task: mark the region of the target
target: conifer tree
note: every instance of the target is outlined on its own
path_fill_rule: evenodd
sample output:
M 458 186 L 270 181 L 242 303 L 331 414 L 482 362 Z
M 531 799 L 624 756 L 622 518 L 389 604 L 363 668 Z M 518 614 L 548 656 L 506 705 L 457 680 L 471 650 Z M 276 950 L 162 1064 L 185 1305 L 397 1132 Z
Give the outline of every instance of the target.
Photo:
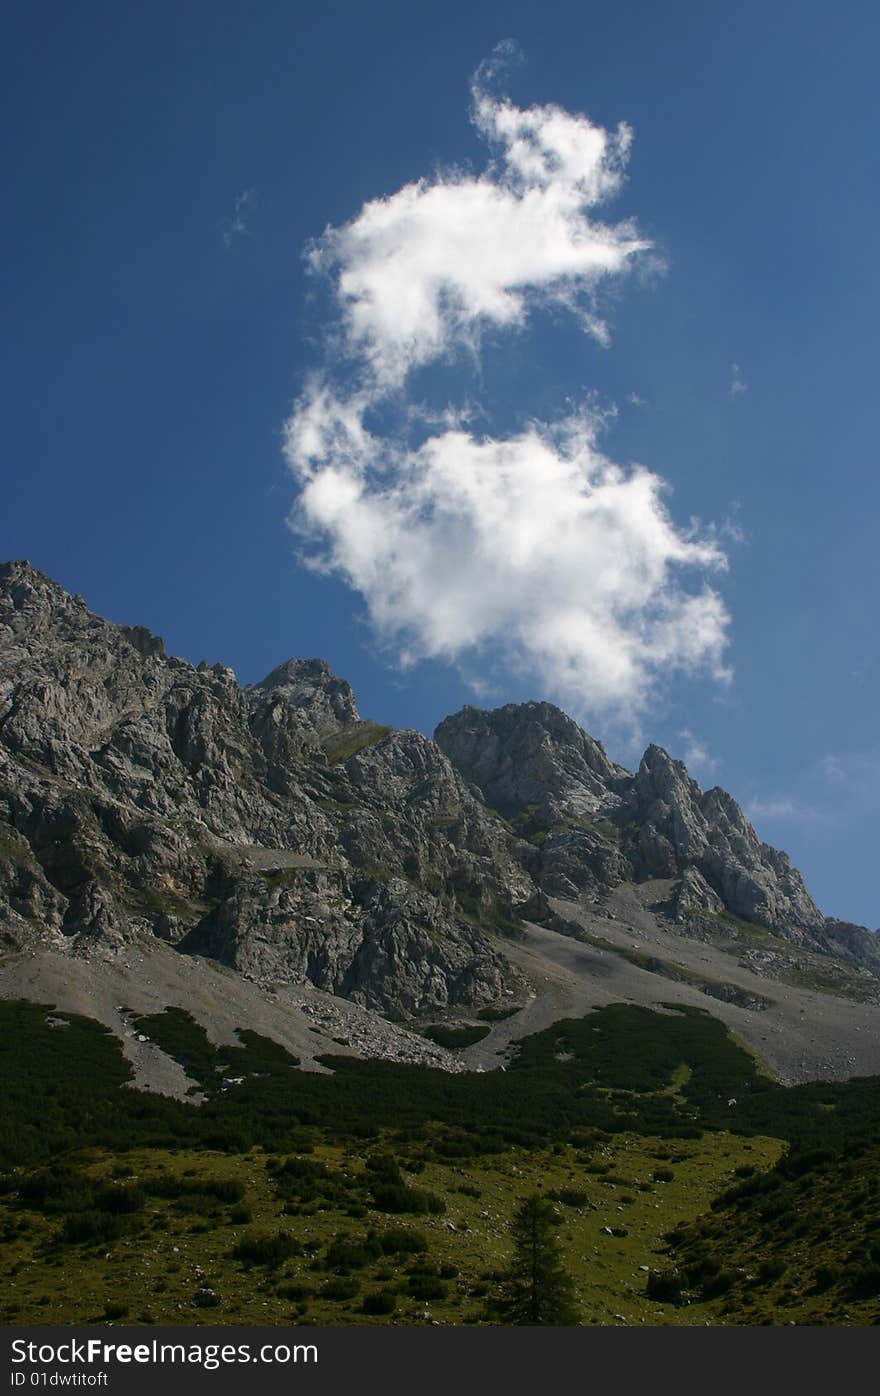
M 564 1268 L 560 1244 L 556 1235 L 558 1217 L 552 1204 L 538 1194 L 531 1194 L 517 1209 L 510 1228 L 514 1244 L 514 1258 L 503 1283 L 499 1311 L 502 1322 L 509 1325 L 530 1325 L 574 1326 L 579 1322 L 573 1281 Z

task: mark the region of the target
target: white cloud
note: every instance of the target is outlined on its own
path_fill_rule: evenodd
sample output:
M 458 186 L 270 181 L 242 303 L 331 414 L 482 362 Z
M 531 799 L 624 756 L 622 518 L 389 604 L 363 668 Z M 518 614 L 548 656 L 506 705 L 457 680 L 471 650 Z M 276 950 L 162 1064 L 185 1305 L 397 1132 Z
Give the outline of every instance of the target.
M 248 210 L 253 201 L 254 189 L 246 189 L 237 195 L 235 199 L 232 214 L 223 219 L 220 224 L 220 235 L 225 247 L 230 248 L 237 237 L 249 235 L 249 228 L 247 220 Z
M 793 798 L 786 796 L 779 797 L 755 798 L 747 803 L 746 812 L 751 820 L 765 819 L 774 820 L 796 820 L 812 817 L 812 812 Z
M 731 373 L 728 392 L 730 397 L 734 399 L 746 393 L 748 389 L 748 385 L 744 378 L 739 364 L 735 362 L 731 364 Z
M 707 746 L 689 729 L 685 728 L 680 731 L 679 735 L 684 744 L 682 758 L 691 775 L 699 777 L 702 781 L 706 781 L 713 776 L 720 766 L 720 761 L 716 758 L 712 757 Z
M 535 309 L 553 304 L 574 312 L 586 334 L 608 339 L 595 297 L 601 281 L 623 273 L 649 246 L 632 225 L 596 222 L 591 211 L 619 188 L 631 138 L 625 125 L 613 133 L 552 105 L 521 109 L 487 92 L 485 66 L 473 83 L 473 120 L 493 153 L 482 174 L 447 172 L 366 204 L 348 225 L 327 230 L 310 251 L 310 264 L 332 276 L 337 316 L 328 333 L 336 364 L 309 382 L 287 423 L 286 454 L 301 489 L 292 523 L 315 546 L 310 563 L 339 574 L 364 597 L 376 633 L 406 665 L 431 656 L 486 670 L 499 663 L 539 677 L 545 690 L 580 713 L 599 709 L 632 720 L 658 680 L 676 670 L 725 678 L 726 609 L 704 576 L 727 565 L 716 533 L 672 522 L 662 480 L 647 469 L 612 465 L 596 447 L 603 414 L 595 404 L 552 424 L 533 423 L 503 438 L 474 430 L 475 407 L 431 415 L 405 399 L 406 382 L 413 370 L 456 353 L 476 353 L 485 331 L 523 330 Z
M 321 564 L 339 573 L 364 596 L 380 639 L 396 647 L 405 664 L 431 656 L 456 661 L 482 648 L 500 644 L 509 663 L 537 673 L 549 691 L 577 710 L 625 706 L 631 716 L 647 697 L 656 676 L 676 668 L 691 672 L 707 668 L 721 679 L 727 620 L 723 602 L 709 586 L 687 594 L 676 577 L 682 567 L 722 569 L 725 558 L 712 537 L 678 531 L 665 510 L 662 480 L 646 470 L 622 471 L 598 453 L 589 416 L 575 416 L 551 429 L 535 425 L 503 441 L 454 428 L 429 437 L 415 450 L 372 437 L 350 401 L 331 399 L 324 384 L 302 403 L 289 424 L 288 451 L 302 478 L 297 522 L 322 542 Z
M 797 794 L 783 793 L 754 798 L 746 807 L 747 813 L 756 820 L 785 821 L 829 827 L 854 818 L 876 819 L 880 784 L 880 749 L 876 747 L 843 753 L 827 753 L 803 769 L 801 789 Z
M 823 756 L 818 764 L 819 772 L 825 782 L 835 787 L 835 800 L 867 797 L 876 806 L 878 802 L 878 788 L 880 784 L 880 747 L 845 753 L 829 753 Z
M 390 196 L 368 202 L 348 225 L 326 230 L 309 251 L 311 268 L 333 273 L 348 347 L 370 366 L 376 386 L 399 387 L 412 369 L 467 345 L 475 348 L 484 329 L 522 327 L 533 305 L 562 305 L 578 315 L 585 329 L 605 343 L 608 330 L 595 308 L 593 293 L 603 279 L 625 271 L 634 257 L 650 247 L 629 222 L 612 225 L 591 221 L 588 210 L 611 196 L 619 187 L 631 137 L 625 125 L 613 133 L 551 105 L 523 110 L 493 98 L 481 87 L 479 75 L 474 87 L 474 122 L 499 157 L 480 176 L 454 171 L 406 185 Z
M 833 754 L 827 754 L 820 762 L 820 770 L 827 781 L 835 783 L 843 783 L 849 778 L 845 762 L 839 757 Z

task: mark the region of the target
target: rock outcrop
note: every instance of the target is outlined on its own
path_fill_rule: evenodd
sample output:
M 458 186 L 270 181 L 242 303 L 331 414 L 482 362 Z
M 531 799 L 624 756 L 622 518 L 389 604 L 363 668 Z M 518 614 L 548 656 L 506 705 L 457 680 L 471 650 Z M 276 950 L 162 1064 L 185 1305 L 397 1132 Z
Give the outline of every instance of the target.
M 673 880 L 671 909 L 678 922 L 700 915 L 730 915 L 763 928 L 784 939 L 875 970 L 880 962 L 879 938 L 865 928 L 823 917 L 786 854 L 762 843 L 734 798 L 718 787 L 703 792 L 684 767 L 658 746 L 648 746 L 635 775 L 610 762 L 603 748 L 563 713 L 548 703 L 527 703 L 485 712 L 468 707 L 439 724 L 434 738 L 466 778 L 538 849 L 531 866 L 538 884 L 554 896 L 572 896 L 586 887 L 612 887 L 623 881 Z
M 83 953 L 92 937 L 118 941 L 147 930 L 185 950 L 212 954 L 253 977 L 308 981 L 393 1014 L 493 1002 L 514 978 L 480 923 L 525 898 L 532 884 L 516 855 L 516 839 L 482 809 L 440 749 L 416 732 L 393 732 L 360 719 L 350 687 L 319 660 L 288 660 L 261 683 L 244 689 L 225 666 L 193 665 L 171 656 L 146 629 L 110 625 L 25 562 L 0 567 L 0 924 L 9 944 L 38 937 Z
M 786 856 L 760 842 L 735 802 L 721 790 L 701 791 L 681 764 L 651 746 L 634 775 L 610 761 L 601 745 L 547 702 L 510 705 L 490 713 L 468 708 L 442 722 L 432 741 L 415 731 L 395 731 L 360 717 L 351 688 L 320 660 L 288 660 L 258 684 L 242 687 L 230 669 L 177 659 L 145 628 L 112 625 L 25 562 L 0 565 L 0 945 L 48 945 L 78 956 L 150 934 L 186 953 L 210 956 L 261 982 L 309 983 L 394 1017 L 495 1003 L 519 983 L 504 953 L 504 935 L 516 935 L 519 915 L 546 919 L 547 900 L 651 878 L 672 879 L 671 916 L 733 915 L 814 950 L 880 971 L 877 942 L 866 930 L 822 917 Z

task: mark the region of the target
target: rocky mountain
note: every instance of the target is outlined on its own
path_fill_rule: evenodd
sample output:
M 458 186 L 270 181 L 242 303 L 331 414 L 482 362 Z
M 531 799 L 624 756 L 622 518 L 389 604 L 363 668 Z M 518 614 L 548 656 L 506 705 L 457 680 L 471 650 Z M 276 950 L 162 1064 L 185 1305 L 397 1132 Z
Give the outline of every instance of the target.
M 779 943 L 880 975 L 878 940 L 865 929 L 822 917 L 785 854 L 762 844 L 732 797 L 717 788 L 705 792 L 661 748 L 650 746 L 634 774 L 610 761 L 602 746 L 550 703 L 525 703 L 487 712 L 468 707 L 439 725 L 433 740 L 361 719 L 350 686 L 319 660 L 288 660 L 255 686 L 240 686 L 230 669 L 177 659 L 145 628 L 112 625 L 26 562 L 0 565 L 0 943 L 10 952 L 44 949 L 80 958 L 154 937 L 184 955 L 207 957 L 261 983 L 310 985 L 395 1018 L 499 1004 L 524 987 L 510 952 L 524 919 L 566 931 L 559 903 L 599 897 L 624 885 L 664 884 L 657 916 L 706 936 L 738 919 Z

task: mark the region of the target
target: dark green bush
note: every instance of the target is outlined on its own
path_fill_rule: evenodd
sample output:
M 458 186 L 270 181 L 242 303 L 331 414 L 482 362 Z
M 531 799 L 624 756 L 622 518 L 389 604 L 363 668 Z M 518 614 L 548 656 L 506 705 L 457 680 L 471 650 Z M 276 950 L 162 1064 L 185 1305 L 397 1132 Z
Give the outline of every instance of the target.
M 873 1260 L 855 1269 L 849 1278 L 847 1290 L 852 1298 L 863 1298 L 880 1297 L 880 1263 Z
M 106 1243 L 116 1240 L 126 1231 L 126 1223 L 123 1217 L 118 1214 L 90 1210 L 71 1214 L 65 1218 L 59 1238 L 63 1244 Z
M 367 1239 L 374 1240 L 383 1255 L 395 1256 L 425 1253 L 428 1249 L 428 1240 L 424 1233 L 414 1229 L 399 1227 L 392 1227 L 379 1231 L 370 1231 Z
M 447 1286 L 439 1277 L 425 1274 L 412 1274 L 407 1281 L 408 1292 L 412 1298 L 424 1302 L 446 1298 Z
M 301 1302 L 311 1297 L 313 1293 L 312 1287 L 301 1282 L 291 1281 L 280 1284 L 275 1291 L 276 1297 L 294 1302 Z
M 326 1268 L 345 1274 L 350 1270 L 363 1268 L 377 1258 L 381 1253 L 380 1247 L 368 1238 L 360 1240 L 347 1236 L 339 1236 L 328 1246 L 325 1256 Z
M 321 1297 L 333 1301 L 345 1301 L 355 1298 L 360 1291 L 361 1286 L 359 1280 L 353 1277 L 334 1277 L 324 1283 L 320 1291 Z
M 575 1189 L 567 1188 L 559 1188 L 548 1191 L 547 1196 L 553 1200 L 572 1207 L 582 1207 L 587 1205 L 589 1200 L 586 1193 Z
M 377 1316 L 381 1315 L 386 1316 L 392 1314 L 397 1306 L 397 1296 L 393 1289 L 386 1288 L 371 1292 L 365 1295 L 362 1302 L 362 1313 Z
M 241 1261 L 248 1265 L 261 1265 L 274 1268 L 292 1256 L 303 1253 L 301 1245 L 290 1233 L 279 1230 L 275 1232 L 257 1232 L 249 1233 L 241 1239 L 231 1252 L 233 1258 Z
M 674 1269 L 664 1271 L 650 1272 L 646 1282 L 646 1293 L 647 1297 L 657 1302 L 666 1303 L 677 1303 L 681 1300 L 682 1288 L 682 1280 L 678 1271 Z
M 393 1214 L 423 1214 L 427 1213 L 440 1214 L 445 1210 L 445 1203 L 443 1199 L 430 1192 L 410 1187 L 404 1184 L 381 1184 L 372 1190 L 372 1203 L 375 1209 Z

